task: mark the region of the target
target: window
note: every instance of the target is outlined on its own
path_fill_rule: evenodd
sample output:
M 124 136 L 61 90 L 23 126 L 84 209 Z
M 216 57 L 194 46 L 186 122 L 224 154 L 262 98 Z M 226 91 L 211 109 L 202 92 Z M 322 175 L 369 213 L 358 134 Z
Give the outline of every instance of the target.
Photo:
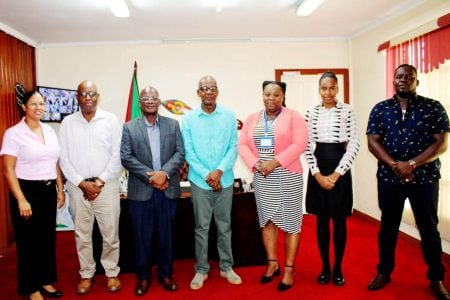
M 445 108 L 449 116 L 450 112 L 450 25 L 447 26 L 400 43 L 400 44 L 387 48 L 386 57 L 387 69 L 387 93 L 388 97 L 392 96 L 394 92 L 392 83 L 395 69 L 398 65 L 406 63 L 413 65 L 417 68 L 419 84 L 417 88 L 417 93 L 424 96 L 440 101 Z M 443 239 L 450 241 L 450 200 L 450 159 L 450 149 L 440 157 L 441 163 L 441 175 L 438 212 L 439 218 L 439 230 Z M 410 225 L 415 226 L 414 218 L 408 202 L 405 206 L 403 221 Z

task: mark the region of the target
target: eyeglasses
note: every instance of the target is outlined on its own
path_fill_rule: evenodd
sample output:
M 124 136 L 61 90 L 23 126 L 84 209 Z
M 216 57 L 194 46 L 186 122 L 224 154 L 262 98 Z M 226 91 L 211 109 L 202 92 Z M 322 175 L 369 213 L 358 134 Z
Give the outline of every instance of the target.
M 32 103 L 27 103 L 27 105 L 33 108 L 40 107 L 45 107 L 45 103 L 43 102 L 36 103 L 34 102 L 30 102 Z
M 86 98 L 88 95 L 91 98 L 93 98 L 98 95 L 98 93 L 93 91 L 89 91 L 89 92 L 82 91 L 77 93 L 79 97 Z
M 202 86 L 204 87 L 200 87 L 199 90 L 200 91 L 204 93 L 207 93 L 208 91 L 214 93 L 218 91 L 218 88 L 215 86 L 207 87 L 209 86 Z
M 149 102 L 158 102 L 159 100 L 159 98 L 157 97 L 151 97 L 143 96 L 145 97 L 140 97 L 140 101 L 144 103 Z

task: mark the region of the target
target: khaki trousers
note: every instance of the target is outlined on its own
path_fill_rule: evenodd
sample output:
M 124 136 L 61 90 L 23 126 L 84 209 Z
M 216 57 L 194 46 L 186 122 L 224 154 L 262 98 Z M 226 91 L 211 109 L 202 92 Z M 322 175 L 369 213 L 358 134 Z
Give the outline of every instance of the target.
M 120 271 L 118 264 L 119 258 L 119 238 L 118 231 L 120 212 L 120 206 L 119 187 L 118 180 L 114 180 L 106 183 L 98 197 L 92 201 L 84 199 L 82 189 L 67 181 L 67 187 L 70 198 L 69 205 L 74 224 L 76 247 L 80 265 L 80 269 L 79 273 L 82 278 L 90 278 L 94 276 L 96 269 L 96 264 L 93 255 L 93 249 L 92 236 L 94 220 L 97 220 L 103 241 L 101 259 L 101 263 L 105 271 L 106 277 L 114 277 L 118 275 Z

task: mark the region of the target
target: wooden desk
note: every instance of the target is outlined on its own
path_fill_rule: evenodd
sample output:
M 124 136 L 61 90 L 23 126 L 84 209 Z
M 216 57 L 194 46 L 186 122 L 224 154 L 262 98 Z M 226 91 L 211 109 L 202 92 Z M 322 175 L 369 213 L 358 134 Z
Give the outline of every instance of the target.
M 261 230 L 259 226 L 254 195 L 253 193 L 235 193 L 233 196 L 233 207 L 231 215 L 232 225 L 232 247 L 235 266 L 258 265 L 264 265 L 266 262 L 266 257 L 261 237 Z M 174 233 L 174 259 L 195 258 L 194 239 L 194 233 L 195 225 L 192 204 L 189 197 L 178 199 L 178 203 Z M 121 272 L 132 272 L 134 268 L 133 238 L 133 234 L 131 222 L 128 212 L 127 200 L 123 200 L 121 204 L 121 212 L 119 228 L 120 244 L 120 257 L 119 264 L 121 268 Z M 209 238 L 209 258 L 213 260 L 218 260 L 217 247 L 217 232 L 214 220 L 211 223 Z M 94 231 L 94 253 L 97 263 L 97 273 L 104 273 L 100 263 L 101 237 L 96 225 Z

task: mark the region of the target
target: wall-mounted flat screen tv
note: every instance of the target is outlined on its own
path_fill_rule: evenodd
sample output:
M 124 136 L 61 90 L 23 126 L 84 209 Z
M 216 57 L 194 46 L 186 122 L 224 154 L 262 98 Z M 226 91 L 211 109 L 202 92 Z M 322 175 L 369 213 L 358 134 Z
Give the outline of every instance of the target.
M 63 118 L 79 110 L 78 102 L 76 97 L 77 91 L 69 89 L 58 88 L 42 86 L 38 86 L 37 88 L 39 92 L 43 95 L 45 101 L 46 111 L 44 115 L 41 120 L 45 122 L 61 122 Z

